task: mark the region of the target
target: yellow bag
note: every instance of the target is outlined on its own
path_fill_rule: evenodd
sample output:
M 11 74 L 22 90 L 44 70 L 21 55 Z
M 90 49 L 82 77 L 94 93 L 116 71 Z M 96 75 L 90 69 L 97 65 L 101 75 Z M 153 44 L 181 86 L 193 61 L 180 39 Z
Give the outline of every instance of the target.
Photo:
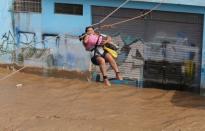
M 106 50 L 113 58 L 117 58 L 118 57 L 118 53 L 116 51 L 109 48 L 105 46 L 104 45 L 104 50 Z

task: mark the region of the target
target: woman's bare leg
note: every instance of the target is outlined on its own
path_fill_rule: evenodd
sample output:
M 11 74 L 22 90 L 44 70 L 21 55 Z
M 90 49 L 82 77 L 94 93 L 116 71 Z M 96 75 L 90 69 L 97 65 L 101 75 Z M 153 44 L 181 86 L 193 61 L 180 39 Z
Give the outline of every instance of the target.
M 96 58 L 98 63 L 99 63 L 100 70 L 101 70 L 103 77 L 107 77 L 107 73 L 106 66 L 105 59 L 101 57 L 98 57 Z M 109 82 L 108 78 L 103 78 L 104 80 L 105 85 L 110 86 L 111 86 L 110 82 Z
M 119 69 L 114 58 L 108 53 L 105 55 L 105 59 L 108 61 L 115 72 L 116 74 L 116 78 L 119 80 L 123 80 L 123 79 L 119 72 Z

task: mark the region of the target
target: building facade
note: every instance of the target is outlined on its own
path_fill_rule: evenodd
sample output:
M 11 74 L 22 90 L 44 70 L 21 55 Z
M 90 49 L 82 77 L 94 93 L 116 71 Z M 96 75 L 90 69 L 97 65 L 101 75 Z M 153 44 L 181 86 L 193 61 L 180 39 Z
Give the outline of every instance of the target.
M 192 1 L 186 0 L 131 0 L 105 21 L 101 25 L 111 24 L 141 15 L 156 7 L 154 11 L 139 19 L 134 20 L 108 28 L 98 30 L 101 32 L 111 35 L 115 43 L 120 46 L 119 55 L 117 61 L 125 80 L 123 83 L 132 84 L 142 87 L 157 87 L 169 89 L 177 89 L 188 90 L 204 94 L 205 90 L 205 32 L 204 28 L 205 18 L 205 2 L 201 0 Z M 77 36 L 84 32 L 85 27 L 98 22 L 107 16 L 111 12 L 124 2 L 124 0 L 41 0 L 15 0 L 5 1 L 0 1 L 1 11 L 1 19 L 0 23 L 2 27 L 0 31 L 1 38 L 1 61 L 4 63 L 11 63 L 14 61 L 24 61 L 20 64 L 44 67 L 53 67 L 79 71 L 90 70 L 89 54 L 84 49 Z M 99 80 L 99 70 L 94 68 L 93 78 Z M 108 71 L 109 77 L 114 78 L 114 73 L 109 66 Z M 63 35 L 61 38 L 57 35 Z M 15 50 L 15 55 L 12 51 Z M 112 81 L 117 83 L 119 81 Z

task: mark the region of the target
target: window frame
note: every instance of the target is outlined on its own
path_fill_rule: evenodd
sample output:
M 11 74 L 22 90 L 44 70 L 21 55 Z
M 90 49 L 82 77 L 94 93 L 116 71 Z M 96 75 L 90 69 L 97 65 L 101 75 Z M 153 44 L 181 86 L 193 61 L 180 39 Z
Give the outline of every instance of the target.
M 67 3 L 63 3 L 55 2 L 54 5 L 54 14 L 70 15 L 81 16 L 83 16 L 84 12 L 84 8 L 83 4 L 79 4 Z M 75 10 L 71 12 L 67 11 L 63 12 L 62 8 L 60 11 L 59 8 L 57 11 L 57 7 L 58 5 L 65 6 L 63 8 L 69 8 L 69 6 L 77 6 L 72 8 Z M 80 13 L 77 12 L 78 8 L 80 8 L 80 12 L 79 10 Z
M 15 0 L 13 3 L 13 9 L 15 13 L 42 13 L 42 0 L 37 1 L 35 0 Z

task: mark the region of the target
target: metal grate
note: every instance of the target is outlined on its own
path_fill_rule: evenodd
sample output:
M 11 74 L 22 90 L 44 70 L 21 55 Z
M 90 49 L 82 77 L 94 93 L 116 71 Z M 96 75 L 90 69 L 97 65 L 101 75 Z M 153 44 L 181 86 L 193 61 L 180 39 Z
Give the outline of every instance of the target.
M 14 11 L 17 12 L 26 12 L 24 13 L 31 12 L 35 12 L 40 13 L 42 9 L 41 6 L 41 0 L 15 0 L 14 5 Z

